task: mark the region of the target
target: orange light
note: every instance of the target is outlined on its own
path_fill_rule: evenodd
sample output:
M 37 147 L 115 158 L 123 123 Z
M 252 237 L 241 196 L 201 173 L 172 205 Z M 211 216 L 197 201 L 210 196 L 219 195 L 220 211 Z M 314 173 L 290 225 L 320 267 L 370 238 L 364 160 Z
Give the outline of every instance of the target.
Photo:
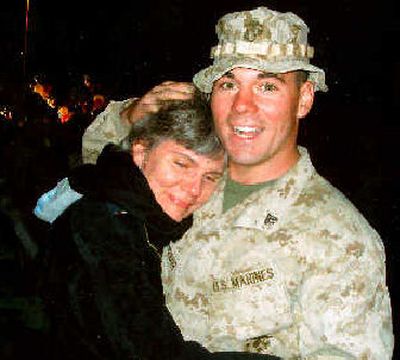
M 68 107 L 66 106 L 60 106 L 57 111 L 58 117 L 60 119 L 61 123 L 65 123 L 65 122 L 69 121 L 72 115 L 72 113 L 70 113 Z

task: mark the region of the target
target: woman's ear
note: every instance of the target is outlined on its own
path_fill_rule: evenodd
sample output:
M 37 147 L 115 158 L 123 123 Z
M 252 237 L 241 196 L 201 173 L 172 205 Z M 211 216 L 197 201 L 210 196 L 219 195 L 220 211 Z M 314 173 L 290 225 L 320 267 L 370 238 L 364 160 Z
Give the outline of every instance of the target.
M 308 114 L 312 107 L 314 98 L 314 86 L 312 82 L 308 81 L 307 81 L 302 84 L 300 88 L 299 101 L 297 114 L 297 118 L 299 119 L 303 118 Z
M 145 164 L 146 155 L 148 147 L 144 141 L 140 140 L 135 140 L 132 145 L 132 154 L 133 160 L 137 166 L 142 170 Z

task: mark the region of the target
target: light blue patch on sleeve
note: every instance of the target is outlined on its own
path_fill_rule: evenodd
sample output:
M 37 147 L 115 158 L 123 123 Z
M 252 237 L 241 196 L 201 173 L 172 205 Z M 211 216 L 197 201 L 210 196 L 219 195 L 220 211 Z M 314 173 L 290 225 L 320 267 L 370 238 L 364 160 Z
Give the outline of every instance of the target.
M 34 214 L 40 219 L 47 222 L 51 223 L 61 215 L 65 210 L 68 206 L 80 199 L 83 195 L 75 191 L 70 187 L 69 182 L 67 177 L 58 182 L 56 187 L 45 193 L 39 198 L 33 211 Z

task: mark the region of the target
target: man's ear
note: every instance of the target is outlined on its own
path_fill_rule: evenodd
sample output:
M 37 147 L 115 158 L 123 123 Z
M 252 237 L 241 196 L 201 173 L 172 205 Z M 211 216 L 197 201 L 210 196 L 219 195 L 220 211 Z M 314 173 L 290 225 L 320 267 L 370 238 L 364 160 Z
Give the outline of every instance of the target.
M 312 82 L 308 81 L 306 81 L 301 85 L 300 90 L 299 101 L 297 113 L 297 118 L 299 119 L 303 118 L 308 114 L 312 107 L 314 98 L 314 86 Z
M 133 160 L 137 166 L 142 170 L 145 164 L 146 156 L 148 148 L 147 144 L 142 140 L 135 140 L 132 145 L 132 154 Z

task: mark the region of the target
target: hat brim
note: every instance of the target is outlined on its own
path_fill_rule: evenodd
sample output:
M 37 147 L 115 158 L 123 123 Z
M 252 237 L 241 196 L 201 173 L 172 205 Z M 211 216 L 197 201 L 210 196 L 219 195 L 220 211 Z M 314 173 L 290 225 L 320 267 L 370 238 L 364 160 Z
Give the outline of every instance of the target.
M 200 71 L 194 75 L 193 80 L 194 83 L 199 90 L 205 93 L 212 93 L 213 83 L 220 78 L 227 72 L 238 67 L 253 69 L 273 73 L 283 73 L 298 70 L 303 70 L 308 72 L 309 76 L 308 80 L 314 83 L 315 91 L 320 91 L 325 92 L 329 90 L 325 82 L 325 74 L 323 70 L 317 67 L 300 60 L 288 60 L 271 62 L 257 58 L 252 58 L 240 56 L 229 56 L 214 61 L 214 64 Z

